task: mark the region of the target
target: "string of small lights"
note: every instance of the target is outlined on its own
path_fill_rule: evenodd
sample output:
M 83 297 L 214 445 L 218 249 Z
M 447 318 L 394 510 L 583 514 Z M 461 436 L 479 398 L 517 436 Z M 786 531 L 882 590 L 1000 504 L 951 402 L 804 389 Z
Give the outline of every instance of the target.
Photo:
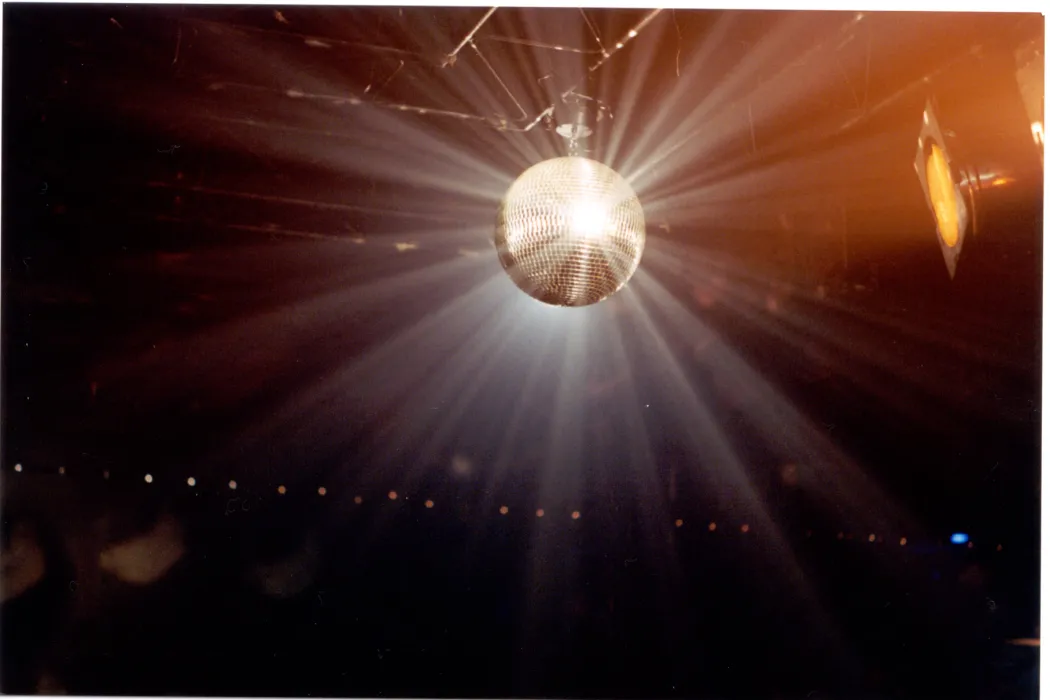
M 894 542 L 901 548 L 908 547 L 910 542 L 908 536 L 888 537 L 875 533 L 857 534 L 840 529 L 833 537 L 836 542 L 859 542 L 874 545 L 881 545 Z M 711 534 L 737 532 L 742 535 L 752 534 L 751 526 L 748 522 L 733 526 L 709 520 L 704 526 L 702 519 L 697 519 L 700 528 Z M 947 540 L 954 546 L 972 550 L 977 549 L 977 544 L 970 536 L 962 533 L 953 533 Z M 418 500 L 412 496 L 389 489 L 385 499 L 390 502 Z M 673 522 L 675 529 L 687 531 L 695 526 L 693 520 L 687 520 L 683 517 L 676 517 Z M 10 470 L 17 474 L 29 476 L 35 474 L 17 462 Z M 423 498 L 423 507 L 428 510 L 438 509 L 440 504 L 432 498 Z M 585 517 L 580 509 L 574 509 L 566 513 L 569 520 L 578 521 Z M 66 467 L 60 467 L 51 472 L 39 471 L 35 475 L 45 475 L 49 473 L 62 477 L 67 477 Z M 185 479 L 186 488 L 197 490 L 200 484 L 196 477 L 190 476 Z M 289 495 L 289 488 L 284 484 L 278 484 L 273 490 L 279 496 Z M 502 504 L 495 511 L 501 516 L 509 516 L 512 510 L 508 505 Z M 230 478 L 224 486 L 227 491 L 236 491 L 239 487 L 238 482 Z M 543 519 L 549 514 L 545 508 L 539 507 L 534 510 L 534 518 Z M 355 494 L 352 499 L 354 506 L 363 506 L 366 500 L 362 494 Z M 152 485 L 158 480 L 150 473 L 145 473 L 141 479 L 147 485 Z M 322 485 L 316 488 L 317 497 L 326 497 L 329 493 L 328 488 Z M 820 537 L 814 530 L 805 530 L 807 541 Z M 110 471 L 104 470 L 101 475 L 103 480 L 110 480 Z M 999 543 L 994 546 L 995 552 L 1004 552 L 1004 545 Z M 941 547 L 944 541 L 938 540 L 936 544 Z M 385 500 L 380 497 L 377 502 Z

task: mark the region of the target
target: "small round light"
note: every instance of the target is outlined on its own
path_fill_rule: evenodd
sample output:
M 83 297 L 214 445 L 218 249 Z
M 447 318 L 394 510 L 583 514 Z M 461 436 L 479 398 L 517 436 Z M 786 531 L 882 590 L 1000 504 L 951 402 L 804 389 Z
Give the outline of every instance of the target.
M 397 492 L 392 490 L 388 494 L 388 499 L 392 501 L 397 500 L 398 496 Z
M 545 516 L 545 511 L 541 508 L 536 511 L 536 514 L 537 518 L 541 518 Z
M 580 512 L 578 511 L 573 511 L 570 517 L 574 520 L 578 520 L 581 516 Z
M 684 525 L 684 521 L 681 519 L 676 519 L 675 522 L 675 526 L 676 528 L 680 528 Z
M 499 511 L 501 515 L 507 515 L 509 512 L 509 508 L 505 505 L 504 505 L 500 507 Z
M 283 495 L 285 495 L 287 491 L 286 487 L 283 485 L 279 485 L 277 489 L 278 494 Z
M 708 528 L 709 532 L 715 532 L 717 529 L 717 525 L 715 522 L 711 522 L 710 524 L 709 522 Z
M 868 539 L 869 543 L 874 543 L 876 540 L 876 535 L 874 534 L 869 534 L 869 535 Z
M 357 495 L 358 496 L 355 496 L 353 500 L 356 505 L 360 505 L 363 503 L 363 499 L 361 496 Z
M 59 467 L 58 472 L 61 475 L 65 475 L 66 473 L 66 469 L 63 465 L 63 467 Z
M 434 507 L 434 503 L 432 500 L 428 499 L 429 500 L 426 500 L 424 504 L 427 509 L 431 509 Z
M 319 487 L 317 491 L 318 495 L 323 496 L 325 496 L 327 492 L 326 488 L 322 486 L 323 487 Z
M 191 487 L 193 487 L 196 485 L 196 481 L 194 477 L 189 477 L 187 480 L 187 485 Z
M 14 467 L 14 471 L 19 472 L 19 473 L 23 471 L 23 468 L 21 464 L 16 464 Z
M 900 546 L 902 546 L 902 547 L 907 545 L 907 539 L 906 537 L 902 537 L 899 542 Z
M 237 482 L 234 480 L 230 480 L 228 483 L 228 488 L 231 490 L 236 490 L 237 488 Z
M 152 475 L 147 473 L 144 478 L 145 482 L 148 483 L 152 483 L 153 479 Z
M 750 530 L 750 528 L 748 524 L 745 524 L 741 526 L 741 532 L 747 534 Z

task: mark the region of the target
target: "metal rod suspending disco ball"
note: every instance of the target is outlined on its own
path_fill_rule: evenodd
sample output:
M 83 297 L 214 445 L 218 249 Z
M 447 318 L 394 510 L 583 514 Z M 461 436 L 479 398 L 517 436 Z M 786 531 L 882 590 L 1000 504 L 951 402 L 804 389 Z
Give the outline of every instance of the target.
M 645 226 L 643 210 L 636 195 L 624 178 L 607 166 L 584 157 L 570 156 L 546 160 L 529 168 L 511 185 L 502 202 L 498 213 L 495 242 L 503 267 L 518 287 L 541 302 L 559 306 L 587 306 L 603 300 L 623 287 L 638 268 L 645 242 Z

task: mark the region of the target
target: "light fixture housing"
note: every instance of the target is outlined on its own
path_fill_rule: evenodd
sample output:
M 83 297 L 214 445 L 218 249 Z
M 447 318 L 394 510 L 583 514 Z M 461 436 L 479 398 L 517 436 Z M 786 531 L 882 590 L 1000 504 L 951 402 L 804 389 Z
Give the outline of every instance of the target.
M 624 286 L 638 268 L 645 244 L 645 222 L 642 207 L 633 190 L 623 177 L 602 163 L 578 156 L 568 156 L 543 161 L 528 169 L 511 185 L 500 206 L 497 218 L 495 242 L 501 264 L 518 287 L 541 302 L 557 306 L 578 307 L 598 303 Z
M 915 170 L 924 191 L 926 202 L 934 218 L 938 240 L 950 277 L 954 279 L 965 238 L 971 223 L 972 215 L 960 186 L 961 177 L 953 165 L 944 134 L 939 124 L 933 102 L 928 99 L 923 115 L 923 125 L 919 135 L 915 163 Z

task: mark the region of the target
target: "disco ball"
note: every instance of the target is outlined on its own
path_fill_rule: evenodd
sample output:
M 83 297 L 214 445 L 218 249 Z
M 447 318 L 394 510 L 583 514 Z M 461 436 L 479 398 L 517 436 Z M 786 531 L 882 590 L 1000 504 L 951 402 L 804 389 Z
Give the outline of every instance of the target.
M 526 170 L 509 188 L 499 209 L 495 240 L 501 263 L 516 285 L 534 298 L 551 305 L 576 307 L 594 304 L 610 296 L 624 286 L 638 268 L 645 242 L 645 227 L 643 210 L 633 190 L 620 175 L 603 164 L 581 157 L 562 157 L 543 161 Z

